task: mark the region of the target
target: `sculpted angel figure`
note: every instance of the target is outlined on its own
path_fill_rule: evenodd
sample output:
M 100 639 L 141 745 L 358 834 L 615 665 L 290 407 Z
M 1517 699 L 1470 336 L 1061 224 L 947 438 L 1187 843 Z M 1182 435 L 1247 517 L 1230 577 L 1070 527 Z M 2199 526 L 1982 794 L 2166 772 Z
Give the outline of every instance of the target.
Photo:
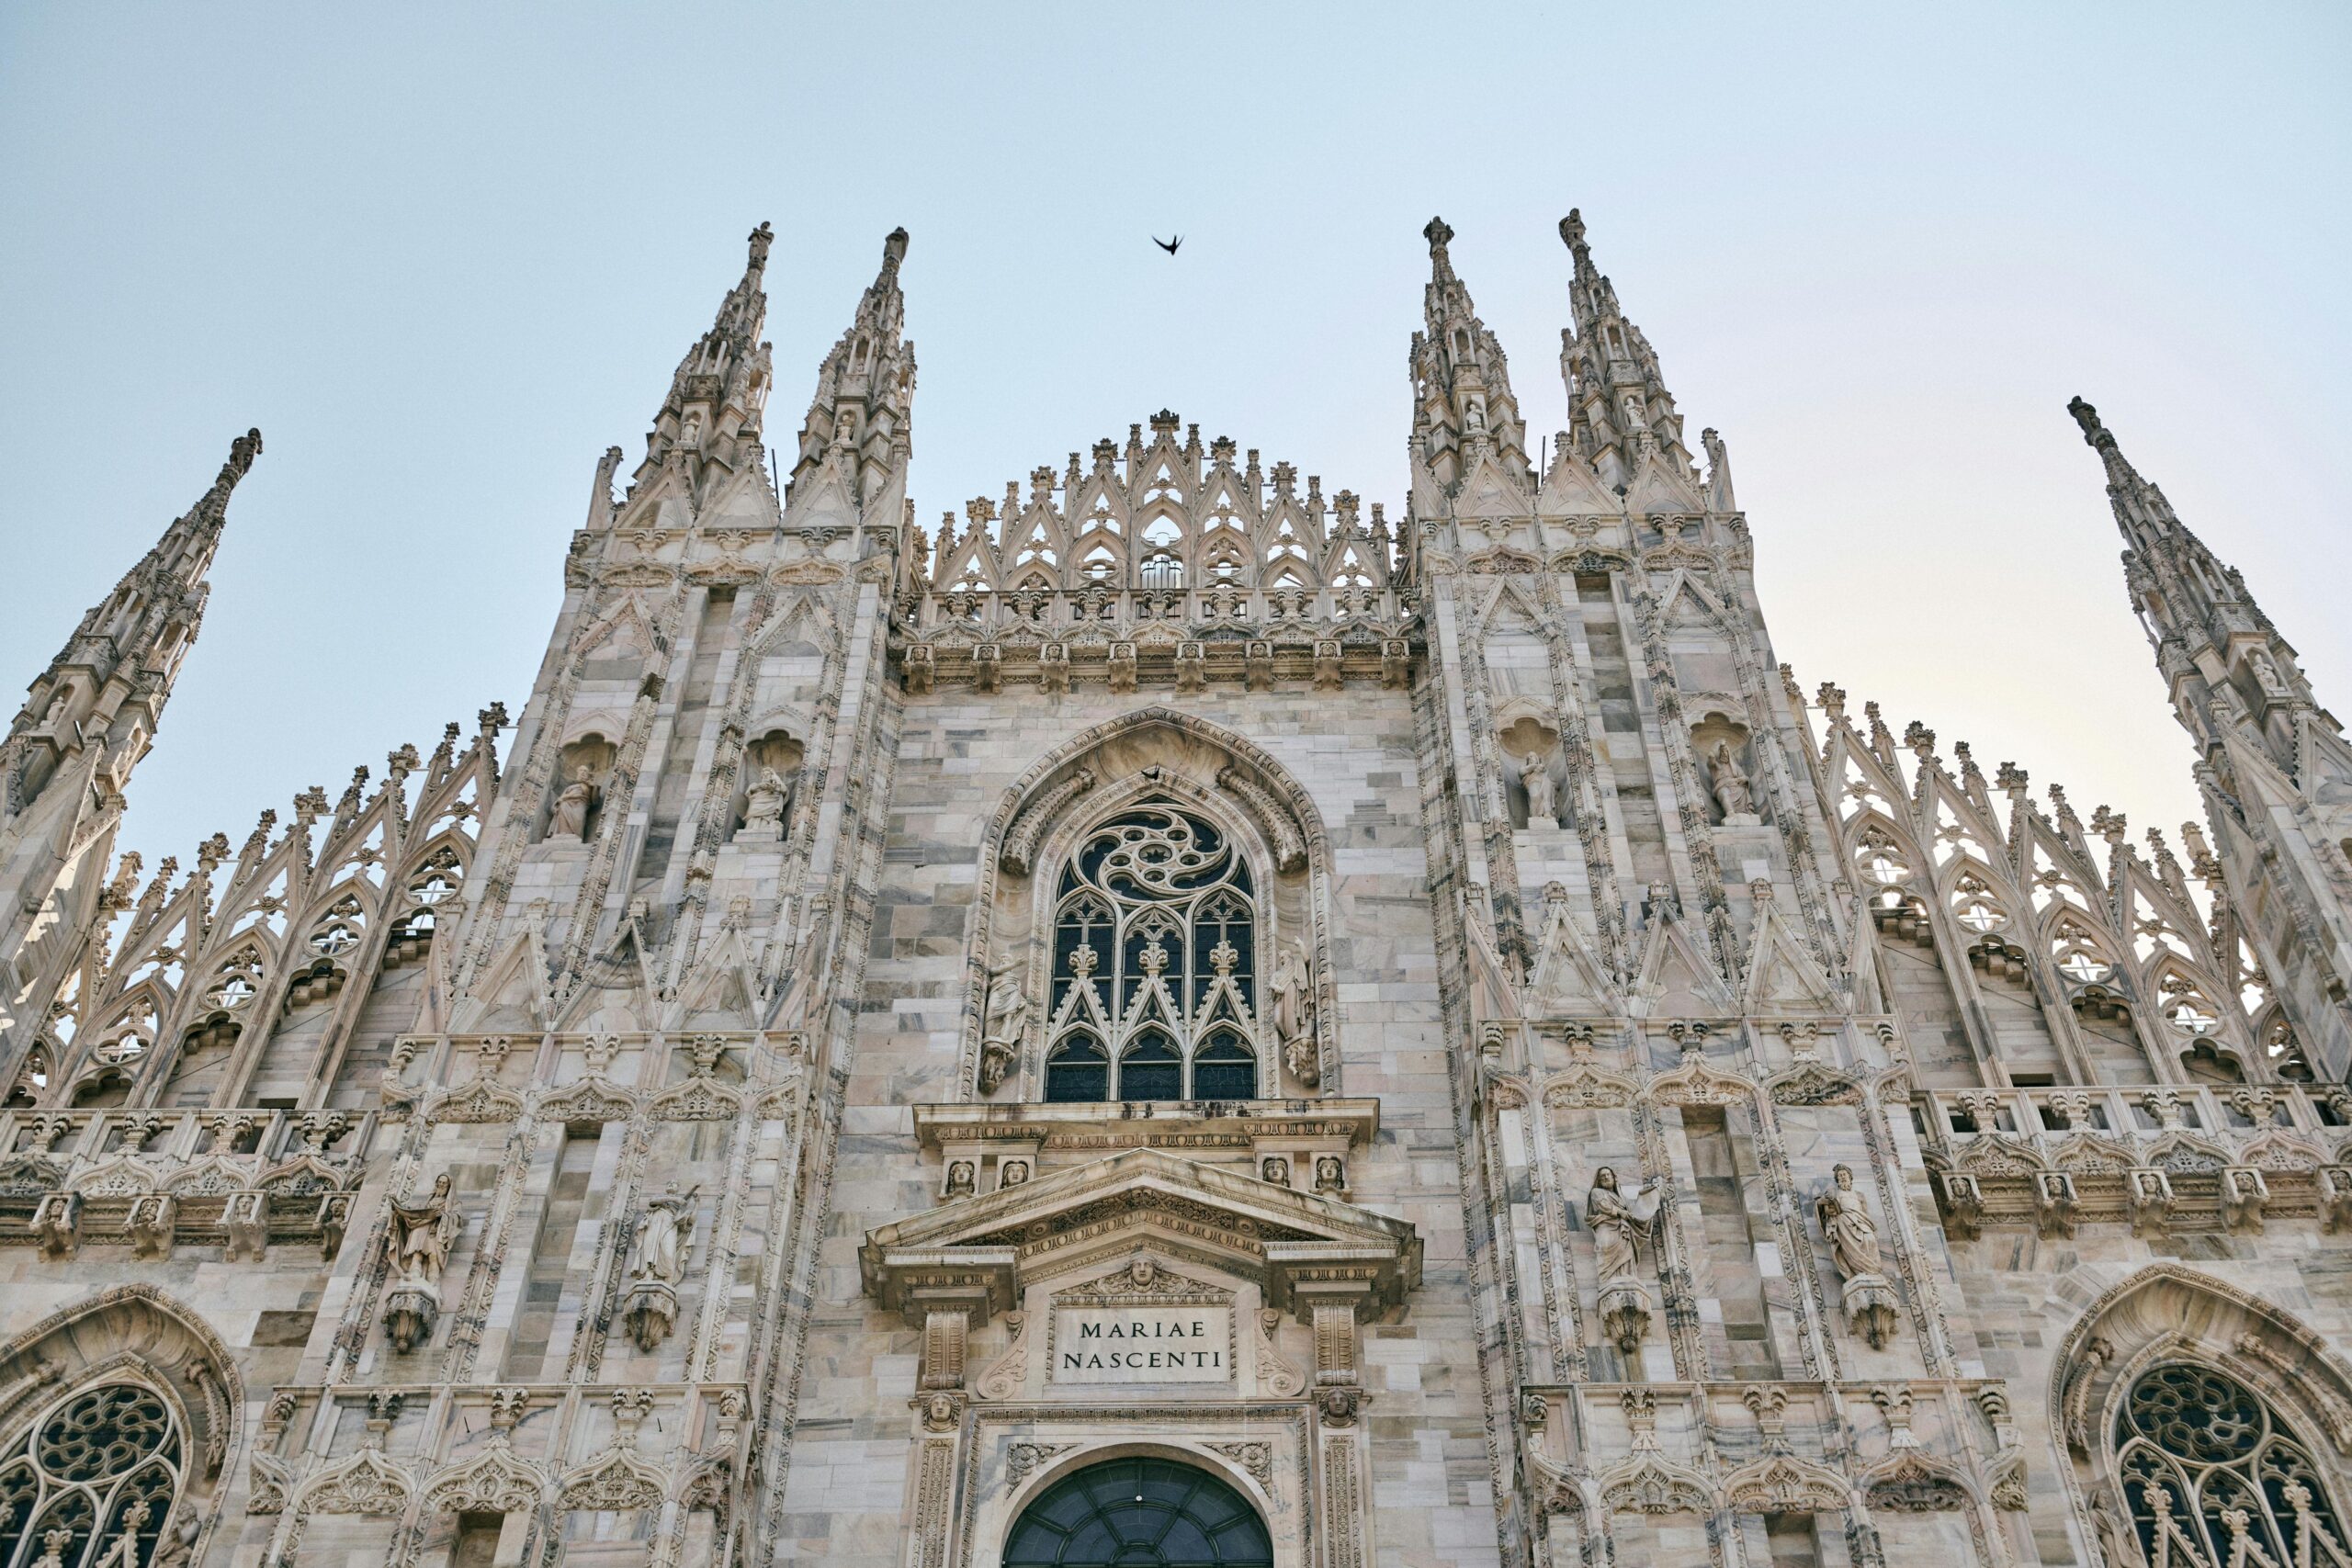
M 1629 1199 L 1622 1193 L 1614 1168 L 1604 1166 L 1597 1171 L 1587 1199 L 1584 1219 L 1595 1240 L 1598 1274 L 1603 1281 L 1634 1274 L 1637 1265 L 1636 1242 L 1651 1238 L 1657 1211 L 1646 1183 Z
M 1877 1227 L 1854 1186 L 1852 1168 L 1841 1162 L 1833 1168 L 1834 1184 L 1816 1198 L 1816 1213 L 1840 1275 L 1848 1280 L 1883 1272 L 1877 1237 Z
M 662 1194 L 650 1200 L 638 1218 L 627 1267 L 627 1277 L 633 1280 L 652 1280 L 673 1285 L 683 1280 L 686 1257 L 695 1225 L 693 1204 L 698 1187 L 681 1195 L 676 1181 L 670 1181 Z
M 451 1200 L 451 1177 L 445 1171 L 436 1177 L 428 1197 L 421 1201 L 391 1201 L 387 1244 L 391 1267 L 397 1276 L 431 1285 L 436 1283 L 456 1239 L 460 1223 Z
M 1749 813 L 1752 808 L 1752 793 L 1749 782 L 1733 755 L 1728 741 L 1719 741 L 1710 758 L 1710 769 L 1715 798 L 1727 818 Z
M 548 837 L 583 838 L 587 816 L 594 805 L 596 793 L 589 765 L 582 763 L 575 768 L 572 779 L 559 795 L 553 807 L 548 831 Z

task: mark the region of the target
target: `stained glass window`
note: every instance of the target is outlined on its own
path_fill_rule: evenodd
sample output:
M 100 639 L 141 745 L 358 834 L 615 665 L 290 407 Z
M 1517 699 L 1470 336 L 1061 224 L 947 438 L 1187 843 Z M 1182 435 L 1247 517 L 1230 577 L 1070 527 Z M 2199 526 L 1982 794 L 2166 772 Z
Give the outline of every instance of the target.
M 1063 869 L 1057 887 L 1048 1004 L 1052 1021 L 1046 1088 L 1050 1101 L 1228 1100 L 1255 1098 L 1258 1088 L 1256 1033 L 1256 910 L 1250 871 L 1237 847 L 1209 821 L 1167 802 L 1150 802 L 1122 814 L 1089 833 Z
M 50 1408 L 13 1446 L 0 1464 L 0 1568 L 21 1568 L 53 1562 L 65 1568 L 143 1567 L 151 1561 L 166 1525 L 180 1480 L 183 1440 L 170 1406 L 150 1388 L 124 1382 L 80 1391 Z
M 2319 1469 L 2259 1397 L 2229 1376 L 2210 1368 L 2175 1363 L 2150 1371 L 2132 1386 L 2119 1416 L 2115 1434 L 2123 1493 L 2152 1568 L 2220 1568 L 2261 1555 L 2279 1564 L 2328 1561 L 2324 1547 L 2314 1557 L 2313 1543 L 2324 1541 L 2341 1555 L 2345 1544 L 2342 1528 Z
M 1272 1568 L 1271 1541 L 1265 1525 L 1249 1503 L 1235 1490 L 1204 1471 L 1166 1461 L 1127 1457 L 1082 1469 L 1057 1483 L 1026 1509 L 1012 1528 L 1002 1559 L 1004 1568 Z

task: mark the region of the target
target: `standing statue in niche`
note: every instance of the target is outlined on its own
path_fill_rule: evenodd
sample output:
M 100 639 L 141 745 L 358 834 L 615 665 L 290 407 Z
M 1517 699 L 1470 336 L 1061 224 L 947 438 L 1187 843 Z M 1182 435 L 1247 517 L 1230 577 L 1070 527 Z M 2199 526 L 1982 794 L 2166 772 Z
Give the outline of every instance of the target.
M 629 1280 L 652 1280 L 673 1285 L 682 1281 L 695 1224 L 692 1205 L 699 1187 L 680 1195 L 676 1181 L 670 1181 L 662 1194 L 647 1201 L 635 1227 L 627 1270 Z
M 1834 1167 L 1833 1184 L 1816 1198 L 1816 1213 L 1832 1251 L 1832 1258 L 1841 1276 L 1849 1280 L 1860 1275 L 1883 1273 L 1883 1264 L 1877 1238 L 1877 1227 L 1854 1188 L 1851 1168 L 1841 1163 Z
M 1556 827 L 1555 782 L 1551 775 L 1548 758 L 1540 752 L 1529 752 L 1521 761 L 1520 777 L 1526 793 L 1530 827 Z
M 776 841 L 783 837 L 783 824 L 792 802 L 797 772 L 792 777 L 782 776 L 772 767 L 763 765 L 746 796 L 745 821 L 735 836 L 738 841 Z
M 1728 741 L 1719 741 L 1709 760 L 1713 795 L 1727 822 L 1752 814 L 1752 791 L 1749 781 L 1733 754 Z
M 1597 1171 L 1586 1202 L 1585 1220 L 1595 1239 L 1597 1273 L 1602 1281 L 1634 1277 L 1637 1266 L 1636 1242 L 1650 1239 L 1657 1211 L 1657 1200 L 1651 1184 L 1645 1183 L 1630 1199 L 1622 1193 L 1614 1168 L 1604 1166 Z
M 1849 1326 L 1874 1348 L 1883 1348 L 1896 1331 L 1898 1300 L 1884 1272 L 1876 1225 L 1855 1185 L 1853 1169 L 1841 1162 L 1833 1168 L 1833 1182 L 1815 1198 L 1815 1213 L 1830 1249 L 1832 1262 L 1843 1280 L 1843 1302 Z
M 386 1259 L 392 1280 L 383 1314 L 387 1337 L 397 1350 L 405 1352 L 428 1340 L 437 1321 L 439 1303 L 437 1284 L 462 1224 L 451 1198 L 452 1178 L 446 1171 L 437 1176 L 428 1196 L 421 1201 L 392 1200 L 388 1204 Z
M 1304 1087 L 1314 1088 L 1319 1086 L 1319 1055 L 1314 1037 L 1312 981 L 1305 956 L 1295 944 L 1280 946 L 1269 990 L 1269 1017 L 1286 1068 Z
M 1647 1289 L 1636 1275 L 1638 1241 L 1653 1239 L 1661 1196 L 1647 1181 L 1629 1198 L 1622 1193 L 1614 1168 L 1603 1166 L 1595 1174 L 1585 1209 L 1585 1223 L 1594 1238 L 1598 1280 L 1597 1305 L 1603 1330 L 1625 1356 L 1635 1355 L 1645 1336 L 1653 1303 Z
M 678 1285 L 683 1281 L 695 1226 L 694 1204 L 699 1187 L 681 1194 L 676 1181 L 670 1181 L 662 1194 L 649 1200 L 637 1219 L 624 1271 L 629 1285 L 622 1304 L 623 1321 L 639 1349 L 650 1352 L 670 1334 L 679 1311 Z
M 572 779 L 558 795 L 552 809 L 548 837 L 583 840 L 588 816 L 594 804 L 597 793 L 589 765 L 582 763 L 575 768 Z
M 1031 1004 L 1020 976 L 1021 963 L 1017 960 L 994 972 L 984 1003 L 982 1038 L 978 1079 L 980 1094 L 994 1093 L 1019 1059 L 1028 1033 Z

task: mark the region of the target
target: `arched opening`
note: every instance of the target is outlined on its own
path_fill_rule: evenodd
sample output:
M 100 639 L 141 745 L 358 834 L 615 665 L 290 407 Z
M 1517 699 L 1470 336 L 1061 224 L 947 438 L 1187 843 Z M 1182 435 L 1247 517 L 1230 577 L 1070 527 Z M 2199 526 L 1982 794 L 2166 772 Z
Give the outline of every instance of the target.
M 183 1437 L 171 1406 L 154 1389 L 125 1379 L 83 1389 L 53 1403 L 9 1445 L 0 1463 L 0 1562 L 13 1568 L 41 1562 L 81 1568 L 104 1561 L 142 1566 L 152 1560 L 176 1500 L 185 1460 Z M 127 1540 L 131 1545 L 127 1557 L 118 1549 Z
M 2316 1530 L 2339 1542 L 2344 1531 L 2321 1469 L 2259 1396 L 2235 1380 L 2211 1367 L 2174 1363 L 2151 1369 L 2133 1383 L 2117 1417 L 2114 1438 L 2124 1499 L 2148 1562 L 2234 1563 L 2247 1559 L 2249 1545 L 2275 1563 L 2309 1561 L 2309 1541 Z
M 1272 1544 L 1265 1524 L 1241 1494 L 1202 1469 L 1160 1459 L 1130 1456 L 1086 1467 L 1057 1481 L 1024 1510 L 1011 1530 L 1002 1560 L 1003 1568 L 1272 1568 Z
M 1250 871 L 1238 849 L 1207 818 L 1149 797 L 1085 835 L 1059 875 L 1049 997 L 1057 1043 L 1047 1067 L 1047 1099 L 1075 1091 L 1090 1046 L 1102 1041 L 1118 1071 L 1106 1097 L 1131 1101 L 1253 1099 L 1258 1093 L 1257 1056 L 1244 1031 L 1256 998 L 1256 897 Z

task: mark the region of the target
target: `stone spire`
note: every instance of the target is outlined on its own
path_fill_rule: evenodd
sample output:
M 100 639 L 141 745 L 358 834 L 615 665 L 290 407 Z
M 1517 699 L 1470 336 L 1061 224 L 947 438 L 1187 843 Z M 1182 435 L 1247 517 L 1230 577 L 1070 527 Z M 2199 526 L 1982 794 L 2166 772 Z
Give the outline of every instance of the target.
M 1569 398 L 1571 450 L 1592 465 L 1599 479 L 1608 487 L 1631 484 L 1645 451 L 1655 452 L 1678 476 L 1690 473 L 1692 460 L 1683 440 L 1681 419 L 1664 383 L 1657 356 L 1638 327 L 1623 315 L 1610 279 L 1594 266 L 1580 212 L 1573 209 L 1558 228 L 1575 263 L 1569 295 L 1575 325 L 1562 331 L 1562 368 Z
M 230 496 L 263 447 L 257 429 L 232 442 L 229 457 L 210 488 L 83 618 L 56 657 L 35 681 L 0 750 L 0 1046 L 37 1016 L 55 981 L 53 959 L 82 936 L 95 912 L 131 769 L 148 751 L 175 677 L 198 631 L 209 590 L 206 575 L 219 547 Z
M 761 436 L 764 405 L 772 382 L 770 345 L 762 339 L 767 300 L 763 287 L 764 269 L 774 235 L 770 225 L 764 222 L 748 237 L 749 256 L 743 276 L 724 298 L 713 323 L 683 357 L 648 438 L 647 454 L 634 479 L 639 484 L 669 464 L 682 467 L 698 483 L 714 471 L 731 474 L 760 467 L 764 460 Z
M 67 761 L 100 748 L 106 772 L 118 788 L 147 749 L 179 667 L 198 630 L 209 588 L 205 579 L 220 541 L 229 497 L 263 447 L 259 431 L 236 438 L 215 481 L 192 508 L 174 521 L 106 599 L 90 609 L 56 657 L 34 682 L 5 743 L 6 802 L 0 804 L 0 823 L 12 821 L 34 802 Z
M 811 476 L 829 471 L 838 475 L 860 507 L 869 507 L 896 478 L 901 479 L 910 455 L 910 409 L 916 372 L 913 344 L 901 339 L 905 300 L 899 284 L 909 237 L 901 227 L 886 237 L 880 271 L 861 298 L 853 321 L 822 363 L 787 485 L 787 504 L 802 495 Z M 881 519 L 895 527 L 897 516 L 885 513 Z
M 2143 479 L 2122 454 L 2093 406 L 2076 397 L 2068 408 L 2106 468 L 2110 503 L 2127 547 L 2122 558 L 2133 607 L 2157 654 L 2177 711 L 2201 748 L 2228 733 L 2257 739 L 2276 761 L 2292 769 L 2301 714 L 2316 712 L 2331 732 L 2338 727 L 2319 707 L 2292 649 L 2247 591 L 2241 573 L 2222 562 L 2177 516 L 2158 487 Z
M 1478 317 L 1468 291 L 1453 269 L 1448 250 L 1453 232 L 1442 218 L 1433 218 L 1424 230 L 1431 258 L 1431 279 L 1425 288 L 1425 330 L 1413 334 L 1409 367 L 1415 388 L 1414 440 L 1431 474 L 1445 487 L 1457 486 L 1489 451 L 1518 482 L 1530 481 L 1524 427 L 1508 376 L 1506 357 L 1498 340 Z
M 2352 1069 L 2352 913 L 2336 891 L 2352 874 L 2352 756 L 2335 719 L 2320 706 L 2292 649 L 2250 595 L 2239 571 L 2223 564 L 2177 516 L 2161 491 L 2132 467 L 2092 405 L 2076 397 L 2068 408 L 2105 466 L 2110 503 L 2127 547 L 2121 558 L 2133 608 L 2153 645 L 2177 717 L 2198 748 L 2197 776 L 2211 824 L 2228 897 L 2253 935 L 2308 1060 L 2339 1079 Z

